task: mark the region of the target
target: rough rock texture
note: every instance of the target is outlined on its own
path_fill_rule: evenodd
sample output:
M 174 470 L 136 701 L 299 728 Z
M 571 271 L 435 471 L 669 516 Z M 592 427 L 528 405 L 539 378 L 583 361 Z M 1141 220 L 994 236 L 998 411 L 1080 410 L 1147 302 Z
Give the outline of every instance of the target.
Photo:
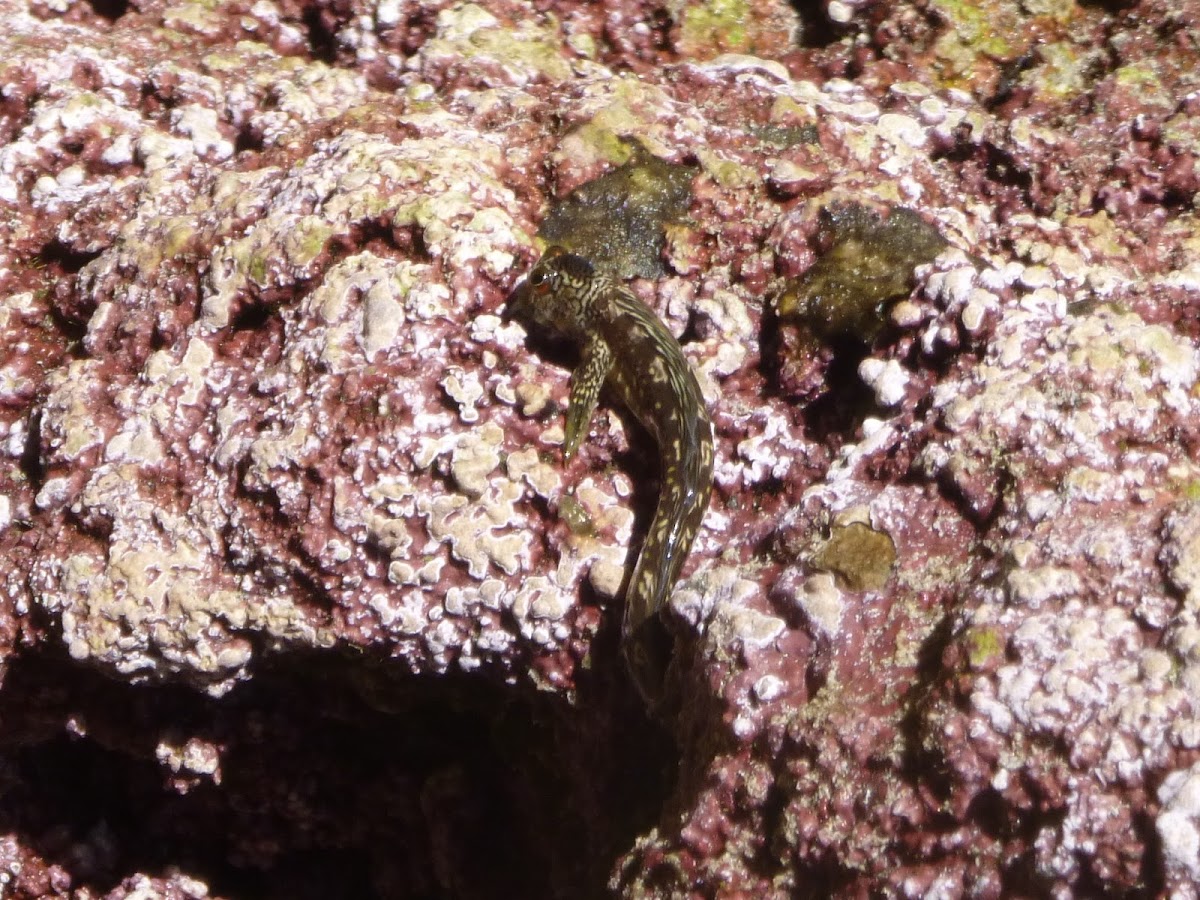
M 9 2 L 0 40 L 0 892 L 6 897 L 800 897 L 1200 896 L 1200 31 L 1200 2 L 826 3 L 796 9 L 776 0 L 485 2 Z M 655 498 L 655 450 L 615 409 L 599 416 L 580 456 L 564 469 L 559 451 L 570 361 L 534 351 L 502 316 L 505 297 L 539 251 L 535 236 L 553 202 L 625 163 L 634 147 L 694 172 L 688 213 L 665 220 L 659 278 L 631 282 L 683 340 L 714 414 L 718 453 L 715 497 L 670 610 L 682 633 L 675 675 L 685 702 L 669 722 L 648 722 L 621 671 L 615 639 L 623 581 Z M 822 218 L 850 203 L 910 210 L 949 242 L 861 337 L 807 348 L 801 386 L 778 376 L 797 365 L 773 309 L 822 254 Z

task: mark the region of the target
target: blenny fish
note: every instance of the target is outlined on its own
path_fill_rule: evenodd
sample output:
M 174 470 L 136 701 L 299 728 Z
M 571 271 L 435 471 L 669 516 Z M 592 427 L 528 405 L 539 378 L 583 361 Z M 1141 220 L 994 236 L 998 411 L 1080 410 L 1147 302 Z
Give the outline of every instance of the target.
M 622 651 L 633 681 L 649 706 L 655 707 L 661 699 L 673 647 L 672 639 L 659 615 L 691 548 L 710 498 L 714 461 L 711 421 L 697 380 L 678 343 L 658 317 L 624 285 L 596 268 L 585 258 L 551 246 L 515 292 L 508 313 L 538 330 L 561 336 L 579 348 L 580 360 L 572 375 L 565 429 L 564 459 L 571 459 L 586 435 L 605 383 L 658 442 L 661 484 L 657 507 L 629 583 L 622 627 Z

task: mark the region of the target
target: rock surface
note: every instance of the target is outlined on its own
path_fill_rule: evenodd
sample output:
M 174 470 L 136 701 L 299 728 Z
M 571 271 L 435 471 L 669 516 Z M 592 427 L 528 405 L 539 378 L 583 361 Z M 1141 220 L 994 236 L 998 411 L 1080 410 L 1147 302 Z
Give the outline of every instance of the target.
M 4 4 L 0 92 L 0 895 L 16 897 L 801 897 L 1200 896 L 1200 69 L 1200 3 L 823 3 L 797 10 L 777 0 L 486 2 L 192 3 L 37 0 Z M 631 284 L 683 340 L 716 421 L 717 490 L 670 610 L 680 636 L 675 676 L 685 701 L 669 722 L 648 722 L 621 670 L 615 638 L 624 579 L 655 499 L 655 448 L 611 407 L 567 468 L 559 455 L 569 370 L 503 318 L 505 298 L 540 250 L 535 236 L 555 201 L 628 162 L 632 147 L 694 173 L 687 215 L 666 217 L 660 253 Z M 822 217 L 849 204 L 910 211 L 948 242 L 862 334 L 796 342 L 777 304 L 822 255 Z

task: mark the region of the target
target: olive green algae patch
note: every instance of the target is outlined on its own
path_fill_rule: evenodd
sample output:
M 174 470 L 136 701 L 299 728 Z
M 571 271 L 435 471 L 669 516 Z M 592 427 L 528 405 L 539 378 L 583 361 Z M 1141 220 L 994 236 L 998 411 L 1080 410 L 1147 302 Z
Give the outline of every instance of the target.
M 1004 659 L 1007 645 L 1007 637 L 1000 629 L 990 626 L 976 626 L 968 629 L 962 637 L 968 663 L 973 670 L 980 671 L 992 669 Z
M 807 326 L 816 337 L 823 340 L 852 338 L 870 343 L 883 327 L 886 303 L 909 294 L 915 267 L 930 262 L 948 245 L 943 237 L 912 210 L 902 207 L 892 209 L 886 218 L 862 205 L 826 208 L 821 241 L 829 248 L 805 274 L 785 288 L 776 303 L 780 318 L 792 318 Z
M 800 28 L 800 18 L 790 5 L 772 0 L 668 0 L 667 13 L 677 25 L 674 42 L 675 49 L 683 58 L 710 59 L 727 53 L 752 55 L 768 58 L 776 58 L 790 49 Z
M 566 495 L 559 500 L 559 514 L 561 518 L 567 525 L 571 533 L 577 536 L 593 536 L 595 532 L 595 524 L 585 507 L 573 497 Z
M 747 24 L 750 20 L 750 4 L 744 0 L 708 0 L 702 3 L 685 5 L 679 12 L 681 20 L 680 52 L 688 57 L 725 52 L 746 53 L 751 51 L 752 37 L 747 31 Z
M 697 170 L 690 166 L 669 163 L 651 155 L 639 146 L 626 164 L 605 175 L 584 184 L 552 206 L 538 233 L 547 243 L 559 245 L 620 277 L 658 278 L 665 274 L 661 259 L 667 225 L 679 222 L 687 215 L 692 196 L 691 184 Z
M 850 589 L 857 591 L 882 589 L 886 584 L 897 557 L 895 545 L 890 535 L 882 531 L 877 531 L 862 523 L 857 522 L 842 526 L 834 527 L 830 539 L 813 555 L 811 565 L 818 570 L 831 572 L 841 577 Z

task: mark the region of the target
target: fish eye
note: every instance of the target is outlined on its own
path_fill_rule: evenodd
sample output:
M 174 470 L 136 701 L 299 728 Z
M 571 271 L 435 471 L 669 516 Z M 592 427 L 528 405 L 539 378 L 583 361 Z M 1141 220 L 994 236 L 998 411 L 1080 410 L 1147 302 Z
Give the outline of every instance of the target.
M 552 289 L 556 281 L 556 273 L 540 267 L 533 270 L 528 278 L 529 285 L 540 293 L 544 293 Z

